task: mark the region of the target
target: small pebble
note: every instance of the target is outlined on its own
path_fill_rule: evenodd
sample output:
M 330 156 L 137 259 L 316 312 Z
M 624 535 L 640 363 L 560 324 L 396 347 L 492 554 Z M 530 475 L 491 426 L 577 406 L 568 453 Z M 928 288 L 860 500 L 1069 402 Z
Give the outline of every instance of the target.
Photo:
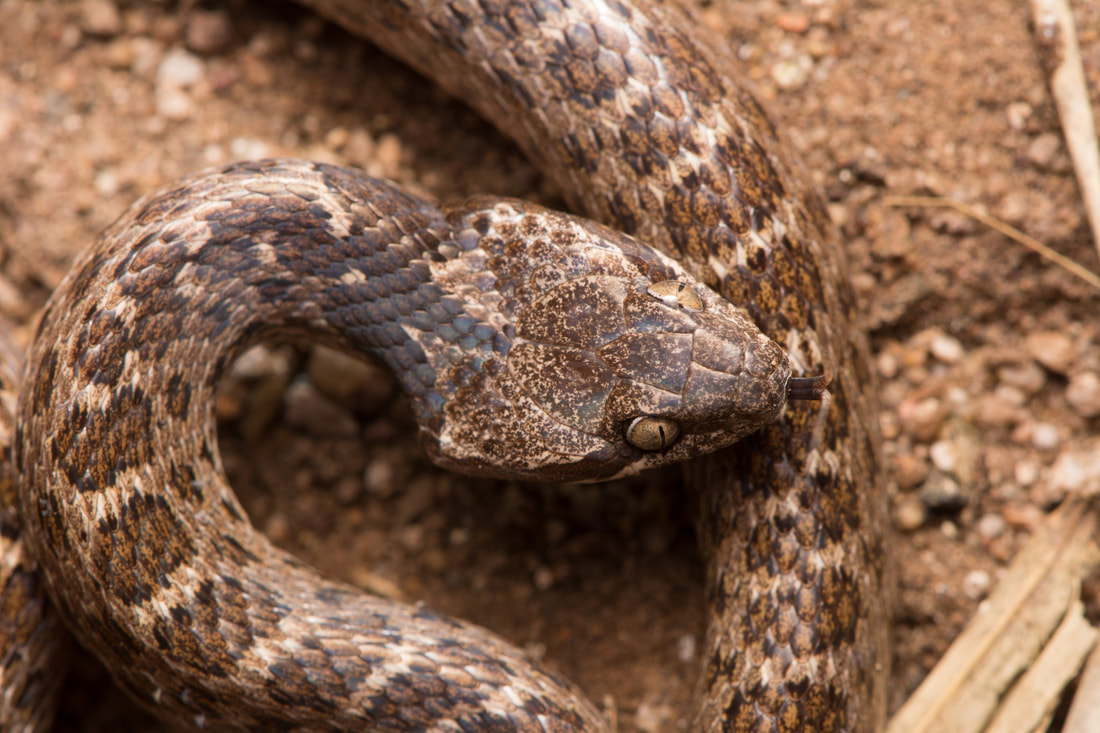
M 779 12 L 775 18 L 775 24 L 781 29 L 787 32 L 794 33 L 804 33 L 808 30 L 810 22 L 807 14 L 798 12 Z
M 933 473 L 924 484 L 920 493 L 920 499 L 928 509 L 941 512 L 956 512 L 966 507 L 969 501 L 969 497 L 960 484 L 952 478 L 940 473 Z
M 376 496 L 384 498 L 393 495 L 396 490 L 396 471 L 394 463 L 384 458 L 376 458 L 367 465 L 364 475 L 364 486 L 368 492 Z
M 981 541 L 986 544 L 990 541 L 1003 535 L 1006 529 L 1007 523 L 1002 515 L 994 513 L 986 513 L 977 522 L 975 526 L 976 531 Z
M 655 733 L 666 730 L 672 718 L 672 708 L 666 703 L 652 703 L 644 701 L 638 705 L 634 717 L 634 726 L 642 733 Z
M 1059 135 L 1047 132 L 1041 134 L 1034 138 L 1028 146 L 1026 152 L 1027 159 L 1041 170 L 1050 170 L 1052 165 L 1062 146 L 1062 141 Z
M 945 333 L 939 332 L 934 335 L 931 341 L 929 348 L 932 355 L 939 361 L 946 364 L 954 364 L 961 360 L 965 353 L 965 349 L 959 340 Z
M 1028 360 L 1022 362 L 1000 366 L 996 371 L 997 377 L 1002 384 L 1015 388 L 1025 395 L 1033 395 L 1042 389 L 1046 381 L 1046 375 L 1040 366 L 1034 361 Z
M 1076 372 L 1071 376 L 1065 392 L 1066 400 L 1077 414 L 1084 418 L 1091 418 L 1100 415 L 1100 375 L 1092 371 Z
M 1045 514 L 1039 507 L 1029 503 L 1009 503 L 1002 510 L 1002 515 L 1009 526 L 1013 528 L 1028 531 L 1032 531 L 1043 521 Z
M 321 391 L 331 398 L 343 402 L 354 399 L 355 407 L 371 410 L 379 409 L 390 396 L 393 388 L 392 379 L 379 367 L 326 347 L 316 347 L 311 351 L 306 369 L 308 375 Z
M 891 468 L 893 477 L 902 491 L 910 490 L 920 485 L 927 477 L 929 468 L 926 461 L 910 453 L 899 453 L 893 457 Z
M 193 52 L 204 55 L 210 55 L 220 53 L 228 47 L 233 35 L 233 27 L 229 16 L 225 11 L 217 10 L 194 10 L 188 15 L 185 33 L 185 45 Z
M 1076 349 L 1072 340 L 1067 336 L 1059 332 L 1049 331 L 1033 333 L 1025 341 L 1025 347 L 1032 358 L 1051 371 L 1061 374 L 1068 373 L 1076 358 Z
M 1039 478 L 1039 468 L 1038 464 L 1030 460 L 1025 459 L 1018 462 L 1014 469 L 1014 478 L 1017 483 L 1025 487 L 1032 485 Z
M 157 86 L 185 88 L 195 85 L 205 77 L 205 65 L 200 58 L 182 49 L 170 49 L 164 56 L 157 71 Z
M 988 572 L 981 570 L 973 570 L 966 574 L 962 582 L 962 588 L 965 595 L 972 600 L 979 600 L 985 597 L 989 592 L 992 582 Z
M 929 450 L 929 454 L 933 464 L 940 471 L 945 473 L 956 474 L 959 463 L 959 453 L 957 445 L 953 442 L 948 440 L 940 440 L 932 444 Z
M 876 364 L 879 374 L 886 379 L 893 379 L 900 371 L 900 363 L 897 357 L 894 353 L 884 350 L 876 356 Z
M 920 529 L 924 524 L 927 518 L 927 510 L 924 504 L 918 496 L 911 494 L 904 494 L 896 498 L 894 509 L 894 524 L 899 530 L 908 532 Z
M 808 55 L 801 55 L 797 58 L 785 60 L 773 65 L 771 71 L 771 76 L 779 88 L 788 91 L 799 89 L 805 85 L 809 77 L 809 72 L 812 68 L 813 64 L 812 58 Z
M 681 662 L 686 664 L 694 661 L 697 653 L 697 641 L 695 635 L 688 633 L 683 633 L 677 640 L 676 646 L 677 652 L 677 659 Z
M 1066 493 L 1080 493 L 1092 495 L 1100 492 L 1100 438 L 1092 437 L 1077 445 L 1063 449 L 1056 458 L 1049 475 L 1050 488 Z
M 940 400 L 934 397 L 929 397 L 916 402 L 904 402 L 899 407 L 899 417 L 909 433 L 919 442 L 929 442 L 936 437 L 947 415 L 947 411 Z
M 111 0 L 85 0 L 81 3 L 80 10 L 81 30 L 90 35 L 108 37 L 118 34 L 122 28 L 121 16 L 115 3 Z
M 545 591 L 554 586 L 555 578 L 553 571 L 549 567 L 541 566 L 534 571 L 533 578 L 533 582 L 536 588 L 540 591 Z
M 1041 422 L 1035 423 L 1032 427 L 1031 442 L 1034 447 L 1043 450 L 1051 450 L 1057 448 L 1061 442 L 1061 438 L 1057 427 L 1049 423 Z
M 312 435 L 322 437 L 354 437 L 358 435 L 358 423 L 346 409 L 328 399 L 311 383 L 302 378 L 293 382 L 284 394 L 285 416 L 287 423 L 305 431 Z
M 235 360 L 230 369 L 231 377 L 242 380 L 254 380 L 287 374 L 290 368 L 286 355 L 273 350 L 263 345 L 258 345 L 248 349 Z

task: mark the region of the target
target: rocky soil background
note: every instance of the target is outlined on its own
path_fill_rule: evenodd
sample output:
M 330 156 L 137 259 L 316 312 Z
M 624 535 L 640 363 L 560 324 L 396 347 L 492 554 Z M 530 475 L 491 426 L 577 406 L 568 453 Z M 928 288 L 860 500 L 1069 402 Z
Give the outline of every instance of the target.
M 1018 547 L 1062 497 L 1100 482 L 1100 292 L 984 226 L 948 209 L 895 208 L 887 196 L 919 193 L 963 200 L 1021 229 L 1092 270 L 1100 272 L 1024 5 L 1010 0 L 931 0 L 919 3 L 880 3 L 867 0 L 699 1 L 700 19 L 726 37 L 821 187 L 850 244 L 850 257 L 875 347 L 898 573 L 892 702 L 896 707 L 917 684 L 990 591 Z M 576 681 L 628 731 L 685 730 L 702 633 L 701 578 L 688 509 L 675 489 L 675 472 L 608 487 L 534 487 L 457 478 L 433 470 L 416 445 L 407 411 L 386 377 L 328 354 L 273 347 L 251 352 L 235 367 L 217 404 L 225 460 L 252 519 L 274 539 L 329 574 L 487 625 Z M 135 199 L 188 172 L 237 159 L 289 154 L 354 165 L 441 200 L 479 193 L 507 194 L 561 206 L 561 197 L 506 140 L 461 105 L 375 49 L 287 3 L 234 0 L 224 3 L 106 0 L 0 0 L 0 313 L 25 345 L 39 310 L 80 250 Z M 68 686 L 59 730 L 156 729 L 107 685 L 91 660 L 83 660 Z M 1100 104 L 1100 4 L 1077 1 L 1076 17 L 1094 109 Z

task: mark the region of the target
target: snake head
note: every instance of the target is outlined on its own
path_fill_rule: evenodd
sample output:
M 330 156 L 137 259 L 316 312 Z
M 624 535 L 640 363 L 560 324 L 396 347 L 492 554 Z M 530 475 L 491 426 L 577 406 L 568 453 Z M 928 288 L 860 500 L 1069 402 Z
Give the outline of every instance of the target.
M 546 454 L 560 456 L 560 466 L 568 475 L 581 466 L 591 474 L 597 461 L 604 467 L 599 478 L 632 474 L 647 468 L 688 459 L 728 446 L 776 418 L 785 405 L 792 372 L 785 352 L 757 328 L 747 315 L 699 284 L 681 279 L 650 282 L 645 279 L 592 275 L 565 282 L 526 307 L 516 324 L 516 336 L 508 356 L 508 368 L 522 393 L 515 401 L 542 443 Z
M 468 301 L 467 312 L 486 314 L 490 303 L 506 318 L 493 340 L 493 361 L 453 367 L 438 359 L 435 374 L 452 386 L 436 431 L 425 431 L 425 445 L 437 463 L 459 471 L 532 480 L 601 481 L 697 456 L 726 447 L 778 417 L 790 395 L 805 394 L 807 387 L 794 378 L 785 351 L 759 330 L 747 314 L 698 282 L 671 259 L 618 232 L 570 217 L 518 204 L 498 205 L 492 223 L 466 230 L 465 253 L 439 266 L 436 278 L 477 282 L 477 301 Z

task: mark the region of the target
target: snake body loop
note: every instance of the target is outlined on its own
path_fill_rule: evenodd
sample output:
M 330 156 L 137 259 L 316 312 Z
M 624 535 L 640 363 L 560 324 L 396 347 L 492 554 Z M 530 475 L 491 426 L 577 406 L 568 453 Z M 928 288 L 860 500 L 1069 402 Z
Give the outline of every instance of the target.
M 442 464 L 513 476 L 601 478 L 718 449 L 686 463 L 707 570 L 708 629 L 694 730 L 871 730 L 883 721 L 886 671 L 882 504 L 866 342 L 858 332 L 844 262 L 826 213 L 753 97 L 732 76 L 731 60 L 676 10 L 646 1 L 311 0 L 308 4 L 412 64 L 504 127 L 580 209 L 678 258 L 684 269 L 597 225 L 503 200 L 438 211 L 393 189 L 336 168 L 286 161 L 246 164 L 192 179 L 142 202 L 105 233 L 54 295 L 29 357 L 14 438 L 21 525 L 67 624 L 106 662 L 121 686 L 161 716 L 212 729 L 603 730 L 607 724 L 580 693 L 486 631 L 415 608 L 388 603 L 318 577 L 253 531 L 223 477 L 209 413 L 210 389 L 227 357 L 265 332 L 304 333 L 341 348 L 369 352 L 389 362 L 410 394 L 427 450 Z M 820 373 L 832 376 L 828 401 L 783 403 L 788 393 L 802 394 Z M 655 340 L 674 366 L 646 364 L 626 346 Z M 460 411 L 484 423 L 517 414 L 524 429 L 481 430 L 456 420 Z M 567 309 L 603 297 L 614 307 Z M 504 257 L 527 246 L 522 266 Z

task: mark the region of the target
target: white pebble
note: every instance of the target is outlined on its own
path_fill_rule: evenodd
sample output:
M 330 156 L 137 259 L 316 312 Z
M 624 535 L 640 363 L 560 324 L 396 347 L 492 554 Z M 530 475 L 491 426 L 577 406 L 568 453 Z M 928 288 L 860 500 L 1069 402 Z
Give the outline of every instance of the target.
M 157 82 L 159 86 L 186 88 L 193 86 L 205 77 L 205 67 L 203 61 L 197 56 L 182 49 L 171 49 L 164 56 L 158 68 L 157 75 Z
M 930 345 L 930 350 L 933 356 L 942 363 L 949 364 L 954 364 L 961 360 L 964 355 L 965 350 L 961 342 L 952 336 L 941 332 L 936 334 L 933 338 Z
M 1031 441 L 1033 446 L 1040 449 L 1047 450 L 1056 448 L 1060 442 L 1060 436 L 1057 427 L 1049 423 L 1036 423 L 1033 427 Z
M 966 596 L 972 600 L 980 600 L 986 596 L 991 586 L 991 579 L 987 571 L 975 570 L 968 573 L 964 578 L 962 585 L 963 590 Z
M 1083 418 L 1089 418 L 1100 415 L 1100 375 L 1092 371 L 1078 372 L 1071 377 L 1065 393 L 1066 399 L 1075 412 Z

